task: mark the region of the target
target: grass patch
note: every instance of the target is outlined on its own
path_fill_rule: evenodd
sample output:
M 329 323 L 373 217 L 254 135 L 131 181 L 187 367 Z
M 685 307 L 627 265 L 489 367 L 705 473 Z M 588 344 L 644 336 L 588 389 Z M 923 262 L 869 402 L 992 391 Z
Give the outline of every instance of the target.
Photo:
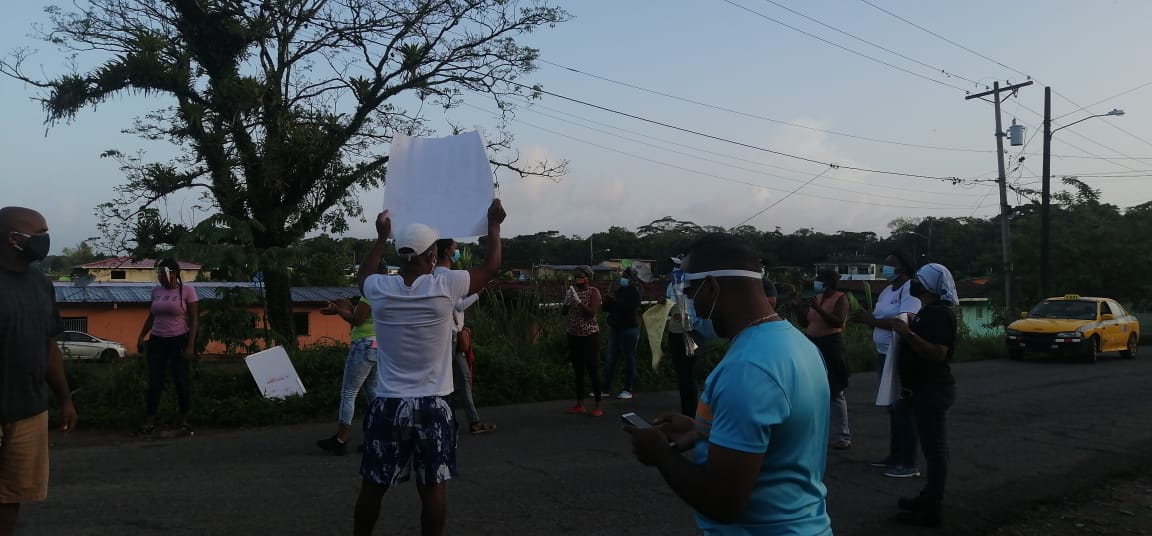
M 468 322 L 474 331 L 476 363 L 475 394 L 478 405 L 495 405 L 573 399 L 575 386 L 571 367 L 568 361 L 564 319 L 558 310 L 540 306 L 540 296 L 532 291 L 506 295 L 494 292 L 468 311 Z M 341 344 L 300 350 L 293 354 L 292 361 L 307 390 L 307 394 L 282 400 L 268 400 L 260 394 L 243 361 L 237 358 L 195 361 L 192 366 L 193 406 L 191 420 L 195 426 L 241 427 L 335 420 L 347 347 Z M 139 355 L 116 361 L 68 361 L 66 366 L 83 426 L 98 428 L 134 428 L 142 421 L 146 386 L 146 365 Z M 667 354 L 658 368 L 652 369 L 648 338 L 642 334 L 637 351 L 638 388 L 642 391 L 671 390 L 678 386 L 673 364 Z M 875 371 L 876 359 L 870 328 L 850 323 L 845 331 L 846 357 L 851 372 Z M 954 358 L 955 362 L 1006 358 L 1006 350 L 1001 337 L 961 337 Z M 715 343 L 698 351 L 695 371 L 700 381 L 709 373 L 722 356 L 728 345 Z M 175 422 L 177 415 L 175 396 L 169 379 L 161 403 L 160 422 Z M 604 361 L 605 330 L 601 337 L 601 367 Z M 356 414 L 363 415 L 363 399 Z

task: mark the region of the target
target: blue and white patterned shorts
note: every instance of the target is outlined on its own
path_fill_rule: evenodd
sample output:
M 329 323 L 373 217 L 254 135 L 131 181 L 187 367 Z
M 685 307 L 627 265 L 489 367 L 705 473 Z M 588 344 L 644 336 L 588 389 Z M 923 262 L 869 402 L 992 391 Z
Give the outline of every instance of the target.
M 458 441 L 458 425 L 451 406 L 444 397 L 433 396 L 417 398 L 375 398 L 364 420 L 364 449 L 360 472 L 361 476 L 379 484 L 390 487 L 409 480 L 414 467 L 418 483 L 425 485 L 435 485 L 458 476 L 456 453 Z

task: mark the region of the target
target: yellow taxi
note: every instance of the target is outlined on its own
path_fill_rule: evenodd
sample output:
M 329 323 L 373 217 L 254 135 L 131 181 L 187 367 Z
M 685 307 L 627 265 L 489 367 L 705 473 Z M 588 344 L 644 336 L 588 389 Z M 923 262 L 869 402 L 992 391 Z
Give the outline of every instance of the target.
M 1139 323 L 1137 318 L 1112 299 L 1069 295 L 1044 300 L 1007 327 L 1006 342 L 1009 356 L 1014 359 L 1021 359 L 1026 351 L 1079 357 L 1088 362 L 1095 362 L 1100 352 L 1118 351 L 1122 357 L 1130 359 L 1135 357 L 1139 340 Z

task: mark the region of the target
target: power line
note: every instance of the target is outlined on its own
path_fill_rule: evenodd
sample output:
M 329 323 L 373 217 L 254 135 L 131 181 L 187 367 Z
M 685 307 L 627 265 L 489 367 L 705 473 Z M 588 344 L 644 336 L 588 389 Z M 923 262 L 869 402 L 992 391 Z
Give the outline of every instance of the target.
M 649 158 L 559 132 L 515 117 L 512 121 L 567 139 L 640 160 L 691 173 L 724 181 L 772 191 L 788 192 L 788 190 L 769 186 L 744 180 L 709 173 Z M 957 205 L 919 205 L 915 206 L 886 204 L 863 201 L 856 199 L 845 199 L 814 194 L 801 193 L 802 196 L 854 204 L 860 204 L 893 208 L 918 209 L 968 209 Z M 467 103 L 462 103 L 466 106 L 489 114 L 501 115 L 492 111 Z M 837 169 L 834 165 L 823 164 L 831 169 Z
M 787 168 L 736 156 L 709 150 L 657 137 L 579 116 L 540 104 L 524 101 L 527 105 L 522 109 L 556 120 L 665 151 L 683 155 L 678 151 L 582 124 L 578 122 L 537 111 L 535 108 L 540 108 L 585 122 L 624 132 L 690 150 L 738 161 L 793 173 L 807 174 L 808 172 Z M 693 156 L 695 158 L 741 170 L 795 182 L 802 182 L 803 180 L 764 172 L 756 169 L 751 169 L 726 162 Z M 961 194 L 901 187 L 899 191 L 924 193 L 934 195 L 969 196 L 975 197 L 980 194 Z M 921 200 L 910 199 L 845 189 L 847 191 L 903 201 L 921 202 Z M 829 177 L 828 180 L 854 184 L 862 184 L 858 181 Z
M 720 0 L 722 1 L 743 10 L 770 21 L 820 41 L 836 47 L 853 54 L 888 67 L 911 75 L 940 85 L 961 91 L 969 91 L 964 88 L 926 76 L 863 53 L 823 38 L 754 10 L 730 0 Z
M 1152 143 L 1145 139 L 1109 121 L 1107 123 L 1113 128 L 1146 145 L 1152 147 Z M 1085 111 L 1090 114 L 1092 113 L 1082 106 L 1073 101 L 1068 97 L 1053 89 L 1052 91 L 1058 96 L 1077 107 L 1079 111 Z
M 925 145 L 860 135 L 820 128 L 786 121 L 752 113 L 716 105 L 644 87 L 599 75 L 561 64 L 542 59 L 537 61 L 592 78 L 675 100 L 688 103 L 715 110 L 722 111 L 744 117 L 761 120 L 777 124 L 813 131 L 855 139 L 888 144 L 909 147 L 947 151 L 983 153 L 992 152 L 987 150 L 971 148 L 959 148 Z
M 742 221 L 733 227 L 739 227 L 754 219 L 773 207 L 776 206 L 798 192 L 803 188 L 821 177 L 833 169 L 829 167 L 823 170 L 809 179 L 798 187 L 754 214 L 748 218 Z
M 1152 80 L 1132 88 L 1089 104 L 1087 107 L 1092 107 L 1139 90 L 1152 85 Z M 1063 114 L 1052 119 L 1057 120 L 1072 114 L 1080 110 L 1074 110 L 1074 111 Z M 1084 108 L 1080 108 L 1082 111 Z
M 1105 161 L 1112 165 L 1129 170 L 1135 169 L 1123 163 L 1118 162 L 1114 159 L 1104 157 L 1071 143 L 1064 138 L 1060 138 L 1058 141 L 1072 148 L 1080 151 L 1097 159 Z M 1074 130 L 1068 130 L 1069 134 L 1086 140 L 1105 149 L 1117 152 L 1119 152 L 1094 140 L 1080 134 Z M 1022 108 L 1042 118 L 1043 115 L 1029 107 L 1021 104 Z M 1017 119 L 1022 123 L 1031 128 L 1038 129 L 1041 127 L 1033 125 L 1022 119 Z M 1136 158 L 1124 155 L 1128 160 L 1135 160 Z
M 977 56 L 1033 80 L 1029 74 L 1014 68 L 945 37 L 877 5 L 869 0 L 859 0 L 874 8 L 938 38 Z M 1151 142 L 1119 126 L 1109 122 L 1109 126 L 1147 145 L 1152 146 Z M 1077 107 L 1078 111 L 1087 111 L 1085 107 L 1078 104 L 1054 89 L 1054 93 L 1066 101 Z M 1093 140 L 1089 140 L 1099 145 L 1124 156 L 1128 156 L 1121 152 L 1106 146 L 1099 144 Z M 1152 84 L 1150 82 L 1133 89 L 1122 93 L 1121 95 Z
M 977 153 L 988 154 L 996 151 L 983 149 L 937 146 L 911 143 L 888 139 L 865 136 L 794 123 L 696 100 L 641 86 L 544 59 L 538 59 L 537 61 L 591 78 L 662 97 L 740 116 L 812 131 L 855 139 L 907 147 L 945 151 Z M 1152 160 L 1152 157 L 1115 157 L 1068 155 L 1054 155 L 1053 157 L 1066 158 L 1112 160 Z M 1028 156 L 1040 156 L 1040 153 L 1023 153 Z M 1133 88 L 1130 92 L 1140 88 Z
M 949 177 L 865 168 L 831 163 L 746 143 L 659 121 L 581 100 L 545 90 L 539 87 L 532 87 L 513 81 L 507 83 L 538 93 L 552 96 L 589 107 L 671 129 L 726 143 L 793 159 L 842 169 L 896 176 L 935 180 L 958 184 L 964 181 L 954 176 Z
M 925 32 L 977 56 L 994 63 L 1009 70 L 1031 79 L 1029 74 L 1011 67 L 992 58 L 984 55 L 959 43 L 945 37 L 877 5 L 869 0 L 859 0 L 874 8 Z
M 844 35 L 885 51 L 904 59 L 940 73 L 948 77 L 954 77 L 968 82 L 979 88 L 979 83 L 966 77 L 950 72 L 942 68 L 931 65 L 855 35 L 836 27 L 823 22 L 779 3 L 773 0 L 764 0 L 769 3 L 794 14 Z

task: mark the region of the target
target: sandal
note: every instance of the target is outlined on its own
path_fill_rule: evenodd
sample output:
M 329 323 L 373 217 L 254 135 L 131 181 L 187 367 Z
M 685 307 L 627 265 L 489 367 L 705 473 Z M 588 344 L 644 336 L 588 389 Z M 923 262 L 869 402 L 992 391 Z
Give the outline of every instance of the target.
M 475 422 L 470 427 L 470 432 L 472 435 L 476 435 L 495 431 L 496 427 L 491 424 L 483 422 Z
M 830 444 L 830 448 L 837 450 L 848 450 L 851 446 L 851 441 L 847 440 L 839 440 Z

